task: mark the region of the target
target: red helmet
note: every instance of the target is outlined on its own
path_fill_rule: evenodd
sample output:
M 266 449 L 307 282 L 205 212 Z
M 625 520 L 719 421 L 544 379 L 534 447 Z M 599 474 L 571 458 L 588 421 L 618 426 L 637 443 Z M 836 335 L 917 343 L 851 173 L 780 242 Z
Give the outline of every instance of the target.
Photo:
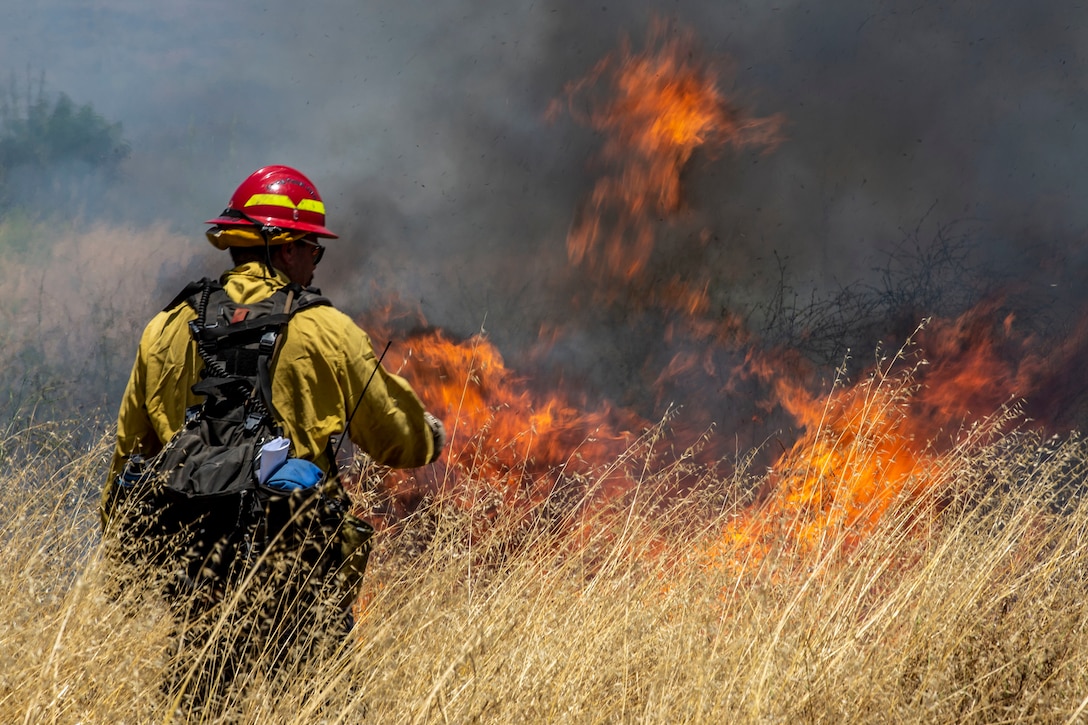
M 325 227 L 325 208 L 321 198 L 312 182 L 298 170 L 282 165 L 265 166 L 254 172 L 242 182 L 232 196 L 228 206 L 220 216 L 204 223 L 220 226 L 252 226 L 254 221 L 264 226 L 315 234 L 320 237 L 338 238 Z

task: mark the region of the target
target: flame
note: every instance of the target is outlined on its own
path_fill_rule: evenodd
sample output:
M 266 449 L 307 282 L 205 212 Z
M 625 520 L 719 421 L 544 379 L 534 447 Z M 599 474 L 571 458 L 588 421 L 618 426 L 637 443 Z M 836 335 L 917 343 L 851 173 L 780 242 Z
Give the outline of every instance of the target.
M 647 423 L 636 415 L 605 403 L 591 409 L 585 399 L 578 400 L 562 389 L 542 391 L 508 368 L 501 353 L 482 332 L 458 341 L 441 329 L 422 328 L 392 350 L 389 367 L 412 381 L 426 408 L 442 419 L 447 430 L 447 448 L 432 469 L 431 494 L 445 494 L 468 511 L 479 504 L 529 507 L 547 497 L 561 479 L 592 474 L 596 468 L 615 460 Z M 420 482 L 403 473 L 393 472 L 387 478 L 386 489 L 393 497 L 406 493 L 418 498 Z M 604 490 L 623 485 L 621 475 L 597 477 Z M 392 314 L 389 308 L 379 314 L 385 320 L 411 318 L 405 314 Z M 390 334 L 381 321 L 374 321 L 372 328 Z
M 990 440 L 1009 425 L 1022 397 L 1036 393 L 1045 382 L 1032 336 L 1015 334 L 1010 317 L 1001 318 L 996 301 L 990 299 L 953 320 L 933 320 L 918 332 L 917 339 L 889 358 L 880 360 L 856 385 L 839 385 L 827 396 L 816 395 L 795 377 L 779 376 L 774 355 L 750 354 L 748 373 L 773 381 L 774 403 L 785 408 L 804 432 L 775 465 L 767 478 L 770 491 L 763 505 L 732 521 L 705 553 L 707 561 L 743 573 L 753 570 L 776 548 L 787 547 L 800 552 L 821 552 L 829 542 L 849 547 L 874 530 L 895 505 L 909 506 L 949 485 L 943 460 L 947 452 Z
M 1017 332 L 1015 319 L 991 299 L 953 320 L 933 320 L 901 351 L 877 362 L 853 384 L 840 375 L 828 393 L 823 375 L 794 351 L 764 349 L 737 313 L 714 304 L 711 279 L 650 276 L 660 219 L 673 220 L 683 208 L 682 171 L 696 153 L 753 145 L 771 149 L 780 137 L 781 117 L 752 118 L 720 90 L 716 71 L 695 52 L 689 33 L 668 34 L 660 23 L 651 32 L 644 52 L 634 52 L 627 44 L 566 89 L 566 109 L 604 137 L 600 158 L 604 169 L 566 237 L 569 262 L 609 291 L 610 300 L 639 308 L 660 333 L 643 360 L 636 360 L 659 416 L 680 398 L 684 417 L 699 421 L 686 436 L 671 428 L 676 449 L 686 449 L 730 403 L 729 398 L 763 396 L 747 424 L 766 426 L 781 414 L 790 420 L 781 456 L 772 465 L 757 506 L 739 513 L 704 552 L 707 561 L 745 571 L 760 564 L 778 547 L 820 552 L 830 541 L 859 541 L 901 502 L 912 502 L 942 486 L 943 455 L 996 430 L 1007 420 L 994 412 L 1063 382 L 1056 370 L 1081 370 L 1088 361 L 1088 324 L 1046 359 L 1033 351 L 1034 339 Z M 614 464 L 649 425 L 644 415 L 578 394 L 574 386 L 517 374 L 483 332 L 462 339 L 428 326 L 419 314 L 394 313 L 391 307 L 362 324 L 382 338 L 400 340 L 387 367 L 407 376 L 430 410 L 446 421 L 449 447 L 437 465 L 420 474 L 392 473 L 383 484 L 391 497 L 407 502 L 426 494 L 443 494 L 465 508 L 529 507 L 545 499 L 565 480 L 592 480 L 601 499 L 622 495 L 638 479 Z M 702 449 L 703 460 L 719 461 L 741 441 L 739 416 L 718 440 L 731 450 Z M 540 351 L 565 338 L 565 326 L 559 320 L 541 329 Z M 648 460 L 638 476 L 650 476 L 661 460 Z M 695 243 L 709 244 L 710 235 L 699 234 Z M 407 322 L 413 332 L 393 334 Z
M 634 281 L 646 272 L 655 243 L 657 219 L 674 216 L 682 207 L 681 173 L 699 148 L 713 154 L 727 146 L 738 148 L 751 145 L 771 147 L 777 142 L 781 117 L 756 118 L 750 117 L 719 89 L 718 75 L 712 64 L 700 60 L 691 33 L 669 30 L 663 22 L 655 22 L 650 29 L 644 52 L 634 52 L 625 38 L 619 53 L 603 58 L 587 76 L 566 86 L 567 107 L 572 116 L 606 137 L 599 159 L 610 171 L 597 180 L 583 210 L 571 226 L 567 240 L 568 258 L 573 265 L 586 265 L 602 276 Z M 555 118 L 562 106 L 554 101 L 548 115 Z M 581 110 L 583 102 L 589 106 L 588 111 Z

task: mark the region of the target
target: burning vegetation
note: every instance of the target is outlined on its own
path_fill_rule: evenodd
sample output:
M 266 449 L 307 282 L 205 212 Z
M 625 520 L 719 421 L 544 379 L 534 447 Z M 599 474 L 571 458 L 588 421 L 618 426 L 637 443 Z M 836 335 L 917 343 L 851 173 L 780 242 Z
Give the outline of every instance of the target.
M 516 373 L 483 332 L 460 341 L 408 310 L 384 309 L 362 322 L 380 339 L 405 339 L 394 348 L 392 366 L 415 382 L 428 407 L 445 416 L 451 440 L 441 463 L 428 472 L 411 475 L 384 472 L 372 481 L 378 513 L 390 524 L 438 498 L 491 519 L 503 508 L 539 515 L 542 503 L 562 499 L 583 513 L 621 507 L 645 478 L 693 461 L 702 468 L 671 479 L 669 491 L 676 496 L 706 483 L 708 471 L 743 488 L 731 495 L 748 502 L 722 533 L 723 542 L 751 542 L 743 560 L 758 561 L 768 552 L 767 541 L 816 550 L 837 530 L 856 540 L 875 528 L 887 511 L 952 483 L 936 475 L 949 451 L 986 445 L 1015 424 L 1051 430 L 1052 418 L 1022 420 L 1023 410 L 1054 395 L 1053 371 L 1074 365 L 1085 348 L 1083 336 L 1073 336 L 1046 358 L 1035 352 L 1036 338 L 1019 332 L 1015 319 L 995 297 L 985 298 L 950 319 L 924 318 L 925 310 L 907 309 L 909 328 L 894 350 L 881 352 L 868 370 L 849 359 L 841 368 L 825 370 L 801 350 L 774 345 L 746 322 L 744 313 L 713 303 L 717 280 L 704 276 L 661 278 L 655 260 L 669 235 L 684 213 L 684 171 L 697 153 L 715 160 L 750 146 L 768 154 L 783 140 L 781 115 L 758 117 L 723 91 L 716 63 L 703 58 L 692 36 L 657 23 L 639 51 L 628 42 L 567 87 L 547 112 L 554 119 L 565 113 L 598 133 L 602 144 L 594 165 L 602 171 L 573 219 L 566 242 L 569 263 L 593 291 L 575 303 L 616 310 L 636 308 L 661 337 L 640 363 L 652 393 L 639 405 L 627 407 L 591 397 L 573 381 L 556 387 L 553 376 Z M 567 333 L 559 323 L 547 329 L 526 361 L 529 370 Z M 655 445 L 632 466 L 624 455 L 652 427 Z M 682 243 L 700 248 L 710 243 L 710 230 L 694 230 Z M 569 522 L 569 510 L 555 515 Z
M 871 364 L 832 344 L 843 363 L 828 367 L 805 344 L 785 345 L 744 310 L 725 305 L 716 280 L 696 264 L 663 274 L 661 257 L 697 254 L 719 240 L 693 223 L 685 208 L 684 173 L 699 156 L 727 164 L 732 153 L 769 153 L 785 141 L 782 116 L 759 117 L 722 89 L 722 70 L 702 56 L 690 35 L 658 25 L 640 50 L 627 43 L 565 89 L 548 114 L 573 118 L 600 136 L 599 175 L 575 214 L 565 244 L 571 273 L 586 284 L 574 303 L 643 324 L 658 342 L 632 362 L 645 390 L 622 403 L 597 395 L 571 371 L 549 371 L 550 350 L 573 336 L 560 319 L 545 327 L 536 346 L 511 364 L 485 333 L 459 338 L 395 303 L 361 321 L 376 340 L 395 340 L 385 366 L 406 376 L 447 426 L 449 444 L 438 465 L 408 474 L 363 468 L 355 480 L 357 502 L 383 530 L 349 645 L 317 665 L 285 661 L 280 652 L 263 652 L 253 680 L 204 712 L 180 712 L 181 692 L 161 692 L 162 675 L 177 657 L 168 644 L 186 629 L 138 588 L 108 594 L 92 510 L 108 437 L 86 450 L 56 424 L 11 426 L 0 443 L 7 469 L 0 496 L 1 600 L 0 721 L 105 721 L 142 720 L 264 721 L 355 721 L 752 721 L 1074 722 L 1088 710 L 1088 593 L 1084 545 L 1088 511 L 1079 489 L 1088 468 L 1088 447 L 1071 428 L 1083 390 L 1086 330 L 1076 325 L 1055 341 L 1028 330 L 997 294 L 970 300 L 952 315 L 913 304 L 895 305 Z M 67 241 L 58 253 L 81 262 L 81 243 L 101 246 L 108 233 Z M 794 342 L 843 332 L 843 325 L 820 331 L 799 317 Z M 11 265 L 2 271 L 25 298 L 26 271 Z M 27 310 L 5 307 L 10 329 L 26 321 Z

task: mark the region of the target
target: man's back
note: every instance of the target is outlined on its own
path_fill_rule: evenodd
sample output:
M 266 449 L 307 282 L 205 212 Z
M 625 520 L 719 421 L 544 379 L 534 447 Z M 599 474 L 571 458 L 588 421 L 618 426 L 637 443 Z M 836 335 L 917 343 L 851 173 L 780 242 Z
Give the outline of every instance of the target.
M 317 306 L 298 312 L 288 326 L 279 352 L 273 363 L 272 402 L 297 457 L 309 459 L 328 470 L 327 448 L 330 437 L 342 432 L 347 419 L 365 389 L 365 395 L 351 424 L 351 439 L 378 462 L 399 468 L 425 465 L 434 454 L 432 436 L 415 421 L 422 421 L 423 407 L 405 380 L 379 368 L 369 337 L 351 319 L 331 306 Z M 196 316 L 195 310 L 184 302 L 155 316 L 145 329 L 119 415 L 118 442 L 111 473 L 114 477 L 123 466 L 124 456 L 136 449 L 154 453 L 156 443 L 168 441 L 184 423 L 186 409 L 201 402 L 191 390 L 204 366 L 187 327 Z M 231 270 L 223 276 L 225 290 L 236 303 L 244 304 L 262 300 L 288 282 L 281 276 L 270 276 L 266 266 L 251 262 Z

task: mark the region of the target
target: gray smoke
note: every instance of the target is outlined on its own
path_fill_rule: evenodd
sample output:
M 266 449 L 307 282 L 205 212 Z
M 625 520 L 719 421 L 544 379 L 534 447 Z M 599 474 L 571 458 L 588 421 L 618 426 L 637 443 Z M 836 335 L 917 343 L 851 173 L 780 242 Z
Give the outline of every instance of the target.
M 0 33 L 0 69 L 47 74 L 47 86 L 124 123 L 133 150 L 122 179 L 88 215 L 134 223 L 162 222 L 191 236 L 194 254 L 215 264 L 202 239 L 202 221 L 218 213 L 241 178 L 264 163 L 294 164 L 312 177 L 325 197 L 331 226 L 345 238 L 333 245 L 317 281 L 348 311 L 360 312 L 391 294 L 420 305 L 429 322 L 466 335 L 485 327 L 502 349 L 516 356 L 550 320 L 574 326 L 562 349 L 571 374 L 619 390 L 646 376 L 638 350 L 659 342 L 662 323 L 623 309 L 586 311 L 569 305 L 590 281 L 566 264 L 565 233 L 595 174 L 589 164 L 599 139 L 567 118 L 551 124 L 543 117 L 549 102 L 628 36 L 637 48 L 654 18 L 694 31 L 706 55 L 724 59 L 726 88 L 756 115 L 784 114 L 786 140 L 773 152 L 697 156 L 685 176 L 690 210 L 659 263 L 662 274 L 699 269 L 721 307 L 757 308 L 781 293 L 784 267 L 791 289 L 804 299 L 879 280 L 875 271 L 905 239 L 929 240 L 951 225 L 971 243 L 971 267 L 1002 281 L 1014 276 L 1034 306 L 1079 305 L 1087 212 L 1085 175 L 1088 61 L 1084 54 L 1088 7 L 1055 2 L 852 0 L 824 4 L 671 0 L 587 3 L 573 0 L 376 3 L 342 0 L 321 3 L 185 0 L 164 4 L 111 0 L 10 3 Z M 163 281 L 163 297 L 194 271 L 190 267 Z M 703 228 L 712 233 L 706 246 L 684 241 Z

